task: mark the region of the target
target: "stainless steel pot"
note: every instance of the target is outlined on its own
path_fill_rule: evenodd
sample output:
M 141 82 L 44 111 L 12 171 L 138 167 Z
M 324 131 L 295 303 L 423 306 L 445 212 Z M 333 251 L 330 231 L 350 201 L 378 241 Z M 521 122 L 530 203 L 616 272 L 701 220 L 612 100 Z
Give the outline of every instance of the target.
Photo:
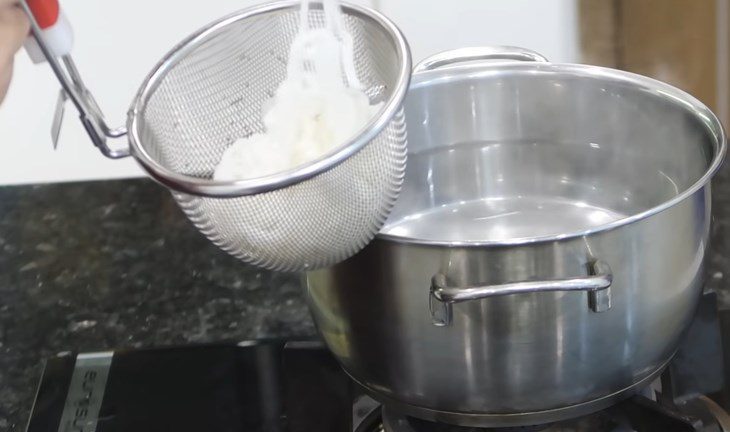
M 381 401 L 411 415 L 463 425 L 494 426 L 534 424 L 570 417 L 605 407 L 651 381 L 669 361 L 694 312 L 700 295 L 710 224 L 710 179 L 722 162 L 726 149 L 723 128 L 711 111 L 688 94 L 658 81 L 621 71 L 581 65 L 549 63 L 536 53 L 512 48 L 461 49 L 431 58 L 417 67 L 405 107 L 409 137 L 409 160 L 404 188 L 389 221 L 373 243 L 349 261 L 307 275 L 308 296 L 318 329 L 347 372 Z M 470 62 L 498 58 L 509 60 Z

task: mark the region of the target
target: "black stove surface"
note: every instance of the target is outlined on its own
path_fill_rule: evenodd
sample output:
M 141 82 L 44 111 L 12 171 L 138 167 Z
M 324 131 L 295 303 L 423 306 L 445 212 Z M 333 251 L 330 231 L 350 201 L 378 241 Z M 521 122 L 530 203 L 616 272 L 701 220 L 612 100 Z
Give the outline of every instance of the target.
M 723 361 L 715 298 L 711 295 L 704 297 L 696 319 L 674 361 L 653 388 L 596 414 L 555 424 L 503 429 L 479 429 L 445 425 L 406 417 L 381 407 L 357 388 L 342 370 L 333 357 L 319 341 L 256 341 L 230 345 L 191 346 L 77 355 L 62 354 L 47 361 L 27 431 L 32 432 L 296 432 L 470 432 L 730 432 L 730 428 L 721 426 L 725 412 L 704 395 L 718 392 L 723 386 Z
M 285 431 L 289 432 L 330 431 L 347 431 L 352 429 L 351 383 L 331 355 L 319 342 L 300 341 L 256 341 L 233 345 L 182 347 L 114 352 L 108 365 L 106 384 L 96 387 L 84 379 L 84 375 L 96 378 L 103 375 L 103 370 L 88 368 L 80 374 L 73 371 L 80 364 L 75 355 L 65 355 L 48 359 L 27 432 L 130 432 L 163 431 L 254 432 Z

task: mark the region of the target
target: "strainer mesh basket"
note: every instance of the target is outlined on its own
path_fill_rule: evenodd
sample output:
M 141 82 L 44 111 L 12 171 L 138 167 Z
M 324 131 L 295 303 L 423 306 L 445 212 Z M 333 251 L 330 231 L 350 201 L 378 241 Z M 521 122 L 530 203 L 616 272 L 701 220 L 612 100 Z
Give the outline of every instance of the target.
M 211 177 L 225 149 L 238 139 L 262 131 L 261 110 L 285 77 L 289 47 L 299 28 L 298 2 L 286 2 L 254 11 L 245 11 L 223 20 L 178 46 L 147 80 L 130 115 L 131 143 L 136 157 L 153 176 L 172 188 L 174 197 L 195 226 L 219 247 L 244 261 L 274 270 L 293 271 L 325 267 L 346 259 L 364 247 L 383 225 L 400 191 L 406 164 L 406 129 L 401 105 L 408 83 L 402 72 L 410 69 L 410 54 L 398 49 L 399 32 L 383 25 L 383 18 L 371 11 L 357 7 L 343 7 L 345 26 L 353 37 L 356 69 L 371 101 L 385 103 L 380 113 L 379 132 L 364 130 L 360 137 L 372 135 L 357 152 L 300 181 L 236 193 L 234 184 L 221 194 Z M 309 12 L 311 26 L 325 25 L 322 8 L 311 7 Z

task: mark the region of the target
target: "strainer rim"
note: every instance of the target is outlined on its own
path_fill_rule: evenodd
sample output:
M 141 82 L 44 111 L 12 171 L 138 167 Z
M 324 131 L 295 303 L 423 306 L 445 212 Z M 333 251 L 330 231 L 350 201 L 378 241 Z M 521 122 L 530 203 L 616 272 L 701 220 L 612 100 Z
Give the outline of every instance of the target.
M 284 0 L 245 8 L 214 21 L 201 28 L 184 39 L 174 47 L 161 59 L 144 80 L 132 103 L 127 119 L 131 153 L 144 170 L 156 181 L 174 190 L 200 196 L 227 198 L 254 195 L 280 189 L 312 178 L 336 167 L 359 152 L 385 128 L 400 109 L 407 93 L 410 83 L 412 62 L 410 48 L 402 32 L 389 18 L 369 7 L 342 2 L 341 6 L 344 13 L 373 21 L 385 31 L 393 44 L 400 63 L 393 91 L 377 115 L 352 139 L 316 160 L 287 171 L 264 177 L 243 180 L 225 181 L 206 179 L 178 173 L 163 166 L 154 159 L 141 144 L 140 134 L 141 118 L 148 102 L 168 73 L 190 53 L 218 32 L 232 24 L 260 14 L 299 7 L 300 0 Z M 321 3 L 314 2 L 310 7 L 321 8 Z

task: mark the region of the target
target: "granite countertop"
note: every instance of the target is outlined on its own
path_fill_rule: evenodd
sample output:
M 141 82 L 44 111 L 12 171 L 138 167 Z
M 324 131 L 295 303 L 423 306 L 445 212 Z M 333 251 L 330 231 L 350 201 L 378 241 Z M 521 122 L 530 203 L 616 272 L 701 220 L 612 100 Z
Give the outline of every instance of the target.
M 246 265 L 216 248 L 189 223 L 165 189 L 146 179 L 0 188 L 0 431 L 24 431 L 44 359 L 63 351 L 92 351 L 126 347 L 137 347 L 274 337 L 313 336 L 315 331 L 304 302 L 298 275 L 268 272 Z
M 63 351 L 92 351 L 126 347 L 155 346 L 216 341 L 232 341 L 268 337 L 305 337 L 315 335 L 315 330 L 305 305 L 298 275 L 267 272 L 241 263 L 210 244 L 186 219 L 165 189 L 146 179 L 0 188 L 0 431 L 24 431 L 44 359 Z M 713 247 L 708 262 L 708 288 L 718 291 L 722 308 L 730 308 L 726 279 L 730 271 L 730 164 L 726 164 L 714 183 L 713 198 L 714 204 Z

